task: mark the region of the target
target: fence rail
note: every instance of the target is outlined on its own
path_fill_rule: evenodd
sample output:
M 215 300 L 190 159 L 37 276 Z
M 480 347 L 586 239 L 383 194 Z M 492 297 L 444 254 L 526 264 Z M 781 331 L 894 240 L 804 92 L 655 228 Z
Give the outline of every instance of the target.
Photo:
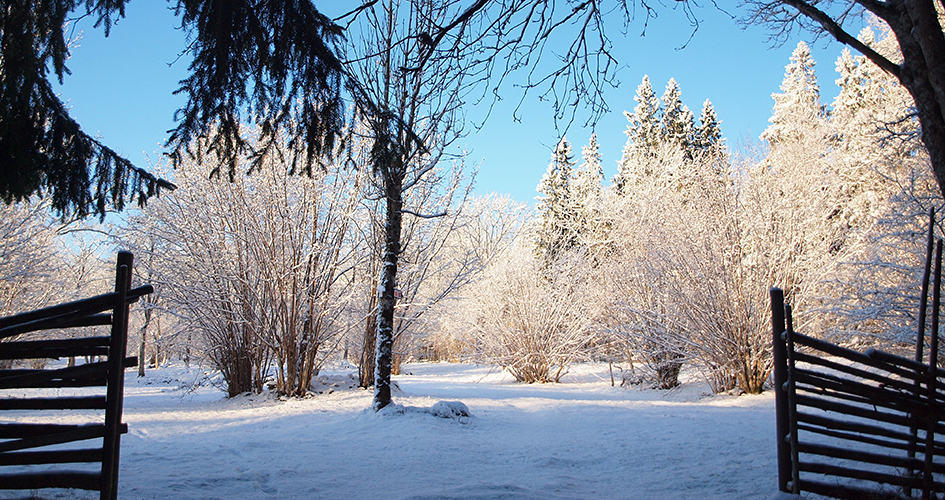
M 137 364 L 137 358 L 126 356 L 129 304 L 154 291 L 150 285 L 130 289 L 133 255 L 120 251 L 117 261 L 115 292 L 15 315 L 0 319 L 0 345 L 0 360 L 55 359 L 69 357 L 98 357 L 104 360 L 63 368 L 0 368 L 0 410 L 17 411 L 15 419 L 0 422 L 0 466 L 18 466 L 14 472 L 0 474 L 0 489 L 72 488 L 99 491 L 103 500 L 117 498 L 118 466 L 121 434 L 127 433 L 127 425 L 121 422 L 124 370 Z M 110 325 L 109 335 L 63 339 L 23 340 L 21 336 L 35 331 Z M 33 421 L 42 413 L 49 410 L 99 410 L 82 425 L 51 424 Z M 67 388 L 103 388 L 92 394 L 77 396 L 29 396 L 15 389 Z M 100 469 L 66 470 L 50 467 L 54 464 L 74 464 L 79 463 L 101 464 Z
M 941 369 L 875 349 L 860 353 L 793 331 L 791 306 L 784 304 L 782 290 L 772 289 L 772 309 L 783 313 L 773 315 L 778 446 L 779 489 L 791 493 L 809 492 L 836 498 L 856 499 L 873 498 L 913 498 L 918 491 L 923 499 L 938 498 L 945 490 L 945 430 Z
M 773 371 L 776 393 L 778 477 L 779 490 L 791 493 L 809 492 L 840 499 L 928 499 L 945 498 L 945 371 L 938 367 L 938 336 L 941 299 L 943 242 L 934 240 L 935 212 L 930 209 L 927 250 L 921 290 L 914 360 L 875 349 L 858 352 L 794 331 L 791 305 L 785 303 L 784 292 L 776 287 L 770 290 L 773 341 L 772 345 Z M 933 279 L 928 363 L 924 363 L 929 287 Z

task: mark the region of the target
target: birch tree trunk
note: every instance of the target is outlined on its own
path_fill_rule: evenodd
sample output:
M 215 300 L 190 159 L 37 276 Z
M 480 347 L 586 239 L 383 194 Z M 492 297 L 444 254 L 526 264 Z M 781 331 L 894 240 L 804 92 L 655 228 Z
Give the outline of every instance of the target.
M 397 169 L 387 169 L 385 177 L 386 218 L 381 275 L 378 288 L 377 327 L 374 393 L 373 407 L 375 411 L 382 409 L 391 403 L 391 389 L 390 384 L 392 353 L 395 299 L 394 294 L 396 283 L 397 264 L 400 253 L 400 242 L 403 210 L 403 178 Z

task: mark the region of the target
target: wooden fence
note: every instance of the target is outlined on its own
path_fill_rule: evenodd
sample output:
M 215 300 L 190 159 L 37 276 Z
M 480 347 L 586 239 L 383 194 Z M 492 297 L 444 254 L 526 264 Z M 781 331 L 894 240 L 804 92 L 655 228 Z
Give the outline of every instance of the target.
M 942 240 L 938 241 L 935 251 L 935 269 L 931 276 L 934 214 L 930 213 L 929 236 L 919 309 L 915 360 L 872 349 L 861 353 L 794 331 L 791 306 L 785 303 L 783 290 L 771 289 L 774 374 L 776 393 L 778 477 L 779 490 L 791 493 L 809 492 L 829 497 L 847 499 L 945 499 L 945 370 L 938 368 L 938 338 L 942 272 Z M 930 278 L 934 277 L 928 363 L 923 363 Z
M 0 410 L 8 410 L 8 418 L 0 423 L 0 466 L 18 466 L 14 472 L 0 474 L 0 489 L 73 488 L 100 491 L 102 500 L 117 498 L 120 435 L 127 432 L 127 425 L 121 422 L 124 368 L 135 366 L 138 359 L 125 357 L 127 338 L 129 304 L 154 291 L 150 285 L 130 289 L 133 258 L 129 252 L 119 252 L 117 262 L 115 292 L 20 314 L 0 319 L 0 360 L 36 360 L 72 357 L 99 357 L 105 360 L 74 366 L 50 369 L 38 368 L 12 368 L 0 370 Z M 110 335 L 61 339 L 23 340 L 25 334 L 35 331 L 110 325 Z M 105 412 L 76 412 L 84 418 L 88 416 L 89 422 L 73 425 L 44 423 L 42 416 L 51 410 L 99 410 Z M 21 389 L 67 388 L 100 388 L 93 394 L 78 396 L 30 396 Z M 99 470 L 66 470 L 53 464 L 72 464 L 76 463 L 102 463 Z

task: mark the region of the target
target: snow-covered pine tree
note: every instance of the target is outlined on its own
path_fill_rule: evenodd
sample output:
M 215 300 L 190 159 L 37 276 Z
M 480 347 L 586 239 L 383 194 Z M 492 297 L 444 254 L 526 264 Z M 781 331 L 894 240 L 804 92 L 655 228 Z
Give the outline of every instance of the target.
M 868 87 L 871 81 L 870 71 L 865 67 L 866 56 L 853 56 L 848 48 L 844 48 L 836 63 L 836 69 L 839 76 L 834 82 L 840 87 L 840 91 L 832 104 L 832 118 L 847 121 L 859 110 L 867 106 Z M 867 30 L 871 35 L 872 31 L 867 29 Z
M 700 115 L 699 124 L 694 133 L 695 141 L 695 147 L 700 155 L 712 157 L 720 157 L 724 156 L 724 141 L 720 127 L 720 122 L 717 117 L 715 110 L 710 100 L 706 99 L 703 104 L 702 110 Z
M 601 157 L 596 133 L 592 133 L 588 144 L 582 148 L 582 156 L 583 162 L 574 172 L 573 178 L 569 187 L 576 214 L 575 226 L 582 244 L 587 244 L 589 237 L 597 231 L 600 222 L 601 198 L 603 175 L 602 167 L 600 161 Z
M 603 177 L 603 173 L 601 163 L 601 156 L 599 152 L 599 146 L 596 133 L 592 133 L 588 145 L 582 147 L 582 158 L 583 162 L 579 168 L 574 171 L 574 180 L 572 192 L 576 197 L 577 200 L 583 200 L 600 194 Z
M 811 131 L 818 130 L 815 124 L 824 118 L 823 108 L 820 99 L 820 91 L 814 68 L 816 64 L 806 43 L 801 40 L 793 52 L 789 63 L 786 67 L 784 78 L 780 87 L 783 93 L 775 93 L 771 95 L 775 102 L 773 113 L 769 121 L 771 125 L 761 134 L 760 138 L 769 142 L 773 149 L 787 141 L 799 141 Z
M 677 148 L 686 152 L 686 158 L 692 159 L 692 150 L 694 123 L 693 113 L 681 102 L 681 94 L 678 84 L 672 77 L 667 84 L 666 89 L 661 99 L 663 106 L 661 121 L 662 139 L 669 147 Z
M 876 154 L 884 149 L 875 147 L 878 131 L 886 126 L 874 113 L 886 110 L 885 95 L 890 89 L 884 88 L 882 71 L 863 56 L 854 56 L 846 47 L 835 63 L 838 76 L 835 82 L 841 89 L 832 104 L 830 121 L 833 167 L 839 178 L 839 185 L 835 193 L 838 212 L 836 218 L 851 228 L 867 223 L 868 214 L 873 210 L 870 206 L 879 201 L 883 180 L 874 174 L 882 159 Z M 858 38 L 868 46 L 875 46 L 873 30 L 866 28 Z
M 613 181 L 617 194 L 627 194 L 630 186 L 637 183 L 644 177 L 652 173 L 648 171 L 659 154 L 662 131 L 660 124 L 660 102 L 654 92 L 648 76 L 645 74 L 634 99 L 637 103 L 633 113 L 623 111 L 629 123 L 625 133 L 628 138 L 618 165 L 618 171 Z
M 575 223 L 576 211 L 571 196 L 570 187 L 575 163 L 573 159 L 572 148 L 566 137 L 562 137 L 552 155 L 552 160 L 538 186 L 537 207 L 541 223 L 537 233 L 537 243 L 538 251 L 549 260 L 553 260 L 560 252 L 572 248 L 576 243 Z

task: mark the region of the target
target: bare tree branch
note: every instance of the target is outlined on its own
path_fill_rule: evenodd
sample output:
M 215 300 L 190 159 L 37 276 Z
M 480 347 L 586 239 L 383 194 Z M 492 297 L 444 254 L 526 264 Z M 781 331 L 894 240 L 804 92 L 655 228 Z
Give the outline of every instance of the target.
M 832 18 L 827 14 L 804 0 L 784 0 L 785 3 L 792 6 L 804 15 L 812 19 L 818 23 L 839 42 L 849 45 L 863 54 L 879 67 L 898 78 L 900 74 L 900 67 L 865 44 L 852 35 L 848 33 Z

